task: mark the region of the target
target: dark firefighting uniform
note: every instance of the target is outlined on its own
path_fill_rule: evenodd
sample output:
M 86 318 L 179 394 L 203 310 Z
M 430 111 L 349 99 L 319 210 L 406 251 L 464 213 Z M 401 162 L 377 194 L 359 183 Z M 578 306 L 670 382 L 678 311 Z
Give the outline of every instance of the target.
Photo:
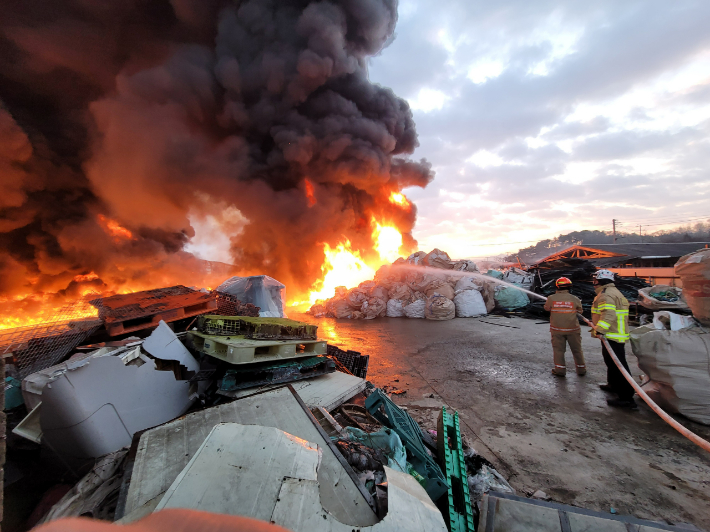
M 629 309 L 628 301 L 614 285 L 611 283 L 595 288 L 597 295 L 592 303 L 592 322 L 607 339 L 612 349 L 626 370 L 630 371 L 625 356 L 625 344 L 629 339 L 628 327 Z M 607 382 L 618 395 L 621 400 L 629 401 L 633 399 L 634 389 L 625 378 L 611 358 L 602 341 L 602 348 L 604 360 L 607 367 Z M 592 337 L 598 337 L 597 333 L 592 329 Z

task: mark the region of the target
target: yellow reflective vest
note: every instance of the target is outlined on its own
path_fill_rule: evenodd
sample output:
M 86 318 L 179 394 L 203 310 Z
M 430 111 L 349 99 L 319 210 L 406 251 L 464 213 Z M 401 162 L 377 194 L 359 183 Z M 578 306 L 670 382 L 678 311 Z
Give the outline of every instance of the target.
M 628 301 L 612 283 L 595 288 L 598 293 L 593 302 L 591 310 L 592 316 L 592 321 L 599 331 L 605 335 L 608 339 L 616 342 L 623 343 L 629 340 L 629 327 L 628 323 L 629 315 L 629 305 Z M 592 329 L 592 336 L 597 337 L 597 333 Z

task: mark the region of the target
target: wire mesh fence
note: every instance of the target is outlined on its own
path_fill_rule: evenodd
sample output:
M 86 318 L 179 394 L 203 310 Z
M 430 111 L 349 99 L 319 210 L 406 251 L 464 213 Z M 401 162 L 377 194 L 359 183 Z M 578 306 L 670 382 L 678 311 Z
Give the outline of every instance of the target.
M 102 325 L 102 321 L 96 317 L 96 310 L 85 301 L 78 301 L 59 309 L 51 320 L 42 323 L 29 326 L 0 330 L 0 355 L 12 354 L 13 361 L 20 378 L 49 367 L 59 362 L 76 347 Z

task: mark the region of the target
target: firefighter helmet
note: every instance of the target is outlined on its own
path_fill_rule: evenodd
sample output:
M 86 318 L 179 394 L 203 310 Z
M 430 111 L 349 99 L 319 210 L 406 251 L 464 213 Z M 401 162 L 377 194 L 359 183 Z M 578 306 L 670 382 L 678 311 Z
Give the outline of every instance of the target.
M 598 280 L 602 280 L 604 279 L 614 281 L 615 277 L 613 272 L 609 270 L 603 269 L 597 271 L 594 275 L 594 277 Z
M 555 284 L 557 288 L 563 289 L 567 289 L 571 287 L 572 286 L 572 282 L 569 278 L 565 277 L 559 277 L 561 278 L 557 279 Z

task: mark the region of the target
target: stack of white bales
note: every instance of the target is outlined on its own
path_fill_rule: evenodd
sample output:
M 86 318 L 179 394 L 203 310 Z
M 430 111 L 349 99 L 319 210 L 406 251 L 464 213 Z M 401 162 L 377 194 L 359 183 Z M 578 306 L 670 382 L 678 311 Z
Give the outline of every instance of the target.
M 424 318 L 434 320 L 445 320 L 454 318 L 479 316 L 491 311 L 495 305 L 493 282 L 461 276 L 452 272 L 478 272 L 475 262 L 466 260 L 452 261 L 448 254 L 438 249 L 427 253 L 420 251 L 409 256 L 406 260 L 401 258 L 389 266 L 383 266 L 377 271 L 374 280 L 366 281 L 349 290 L 344 287 L 337 288 L 335 296 L 324 302 L 319 302 L 308 311 L 316 317 L 328 317 L 358 319 L 372 319 L 378 317 L 395 317 Z M 437 272 L 418 267 L 437 268 Z

